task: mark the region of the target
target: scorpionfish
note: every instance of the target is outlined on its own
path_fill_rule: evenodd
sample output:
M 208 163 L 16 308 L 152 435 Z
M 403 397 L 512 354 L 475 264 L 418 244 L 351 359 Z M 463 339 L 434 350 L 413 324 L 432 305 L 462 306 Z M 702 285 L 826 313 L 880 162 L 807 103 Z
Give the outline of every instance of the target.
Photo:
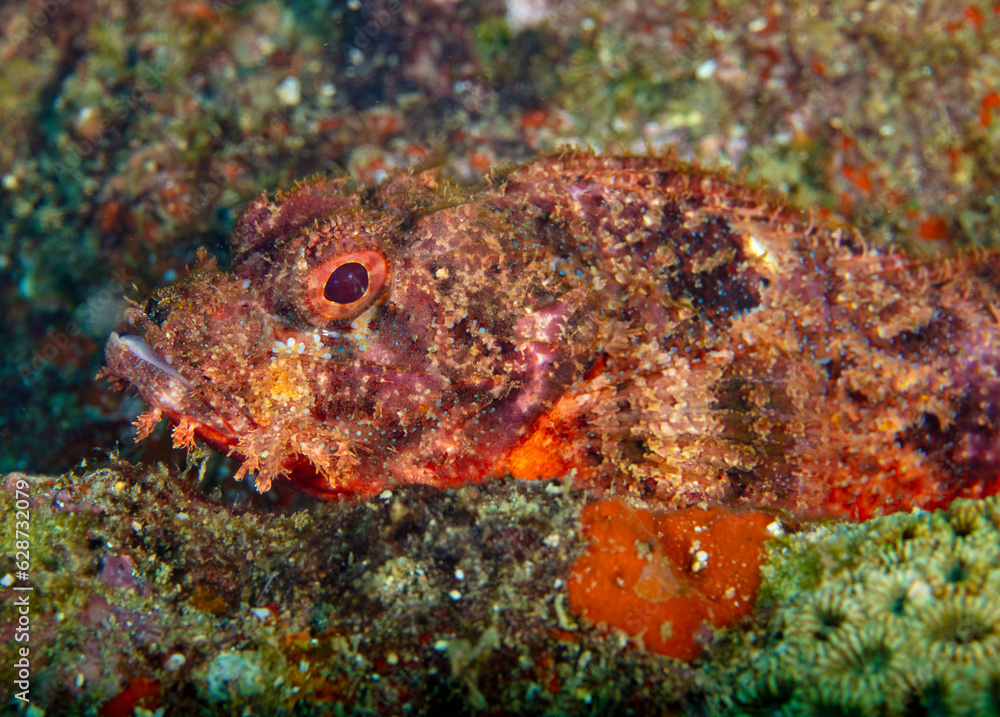
M 986 495 L 1000 489 L 1000 344 L 993 254 L 930 264 L 897 253 L 871 250 L 856 229 L 783 206 L 768 194 L 669 157 L 604 156 L 566 151 L 492 173 L 481 186 L 457 187 L 433 169 L 392 177 L 376 187 L 359 187 L 346 178 L 315 178 L 249 204 L 234 227 L 228 273 L 204 257 L 188 275 L 126 311 L 130 332 L 110 335 L 103 375 L 139 391 L 150 407 L 137 421 L 141 438 L 165 415 L 174 422 L 174 445 L 192 447 L 196 438 L 243 461 L 236 478 L 253 476 L 260 492 L 279 479 L 320 498 L 379 492 L 394 485 L 418 483 L 445 487 L 492 477 L 546 478 L 568 475 L 598 489 L 631 493 L 675 509 L 700 503 L 763 505 L 860 517 L 902 509 L 943 505 L 958 495 Z

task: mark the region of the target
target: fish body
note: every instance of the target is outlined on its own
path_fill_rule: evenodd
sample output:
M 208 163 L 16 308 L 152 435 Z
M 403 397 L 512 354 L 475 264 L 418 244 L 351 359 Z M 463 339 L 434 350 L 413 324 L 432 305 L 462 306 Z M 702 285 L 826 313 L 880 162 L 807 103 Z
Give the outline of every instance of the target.
M 138 390 L 152 409 L 138 421 L 142 435 L 164 414 L 175 422 L 174 443 L 191 446 L 197 437 L 244 460 L 237 477 L 253 475 L 262 492 L 277 478 L 320 497 L 375 493 L 397 484 L 420 483 L 443 487 L 505 475 L 536 479 L 573 473 L 579 481 L 680 507 L 703 501 L 785 506 L 798 510 L 866 515 L 945 503 L 954 496 L 996 492 L 1000 386 L 996 296 L 990 255 L 931 268 L 904 256 L 870 251 L 857 231 L 781 206 L 764 193 L 666 157 L 607 157 L 565 152 L 495 173 L 478 188 L 454 187 L 433 171 L 399 175 L 373 188 L 356 187 L 348 179 L 314 179 L 251 203 L 235 226 L 228 273 L 206 260 L 184 278 L 126 312 L 131 331 L 108 339 L 104 375 Z

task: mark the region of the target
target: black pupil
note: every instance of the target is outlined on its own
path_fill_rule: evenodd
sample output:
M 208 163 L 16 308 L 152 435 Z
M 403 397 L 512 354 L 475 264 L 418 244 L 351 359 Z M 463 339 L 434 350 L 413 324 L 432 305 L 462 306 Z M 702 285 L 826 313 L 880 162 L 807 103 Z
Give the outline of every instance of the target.
M 324 290 L 324 297 L 329 301 L 339 304 L 349 304 L 359 300 L 364 296 L 368 288 L 369 280 L 367 269 L 361 264 L 351 261 L 340 266 L 332 272 L 326 283 Z

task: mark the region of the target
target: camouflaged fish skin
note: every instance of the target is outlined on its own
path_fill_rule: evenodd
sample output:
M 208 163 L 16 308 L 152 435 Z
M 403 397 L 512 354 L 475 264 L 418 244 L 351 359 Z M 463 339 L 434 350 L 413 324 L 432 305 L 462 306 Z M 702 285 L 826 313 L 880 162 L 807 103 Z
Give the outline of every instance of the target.
M 957 495 L 997 492 L 998 337 L 991 255 L 926 267 L 904 256 L 870 251 L 857 231 L 782 207 L 762 192 L 666 157 L 608 157 L 566 152 L 493 174 L 485 185 L 471 189 L 452 186 L 433 171 L 393 177 L 375 188 L 356 187 L 347 179 L 313 180 L 250 204 L 234 229 L 231 270 L 224 274 L 209 261 L 126 314 L 132 333 L 110 337 L 105 375 L 137 389 L 152 409 L 138 421 L 143 434 L 164 414 L 175 422 L 175 443 L 189 446 L 197 437 L 244 460 L 239 476 L 254 474 L 260 491 L 279 478 L 320 497 L 374 492 L 402 482 L 446 486 L 507 474 L 533 479 L 567 474 L 606 490 L 632 492 L 675 508 L 701 501 L 774 505 L 815 512 L 866 514 L 942 504 Z

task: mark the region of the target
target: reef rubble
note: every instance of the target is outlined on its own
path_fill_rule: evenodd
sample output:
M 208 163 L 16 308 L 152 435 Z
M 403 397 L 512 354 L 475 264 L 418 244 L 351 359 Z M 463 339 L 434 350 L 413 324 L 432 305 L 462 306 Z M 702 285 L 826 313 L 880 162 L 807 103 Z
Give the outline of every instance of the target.
M 247 709 L 275 714 L 343 713 L 696 714 L 821 713 L 832 705 L 865 713 L 908 714 L 907 710 L 941 704 L 944 714 L 981 714 L 997 707 L 998 674 L 992 664 L 1000 643 L 991 595 L 1000 587 L 1000 504 L 996 499 L 956 501 L 947 511 L 901 513 L 856 524 L 797 522 L 791 515 L 773 515 L 754 610 L 725 629 L 697 631 L 700 656 L 686 662 L 645 649 L 641 620 L 615 627 L 577 615 L 567 590 L 586 550 L 589 495 L 567 479 L 548 481 L 500 480 L 441 491 L 417 486 L 397 487 L 374 498 L 267 511 L 205 491 L 193 469 L 182 476 L 112 460 L 55 477 L 8 473 L 0 493 L 5 541 L 26 512 L 29 570 L 0 577 L 5 587 L 30 587 L 30 642 L 15 643 L 17 619 L 3 621 L 2 643 L 29 647 L 33 714 L 237 714 Z M 15 591 L 4 589 L 0 611 L 15 616 Z M 4 685 L 16 679 L 10 659 L 0 669 Z M 918 669 L 909 663 L 925 652 L 936 658 Z M 637 540 L 632 547 L 641 560 L 653 553 Z

